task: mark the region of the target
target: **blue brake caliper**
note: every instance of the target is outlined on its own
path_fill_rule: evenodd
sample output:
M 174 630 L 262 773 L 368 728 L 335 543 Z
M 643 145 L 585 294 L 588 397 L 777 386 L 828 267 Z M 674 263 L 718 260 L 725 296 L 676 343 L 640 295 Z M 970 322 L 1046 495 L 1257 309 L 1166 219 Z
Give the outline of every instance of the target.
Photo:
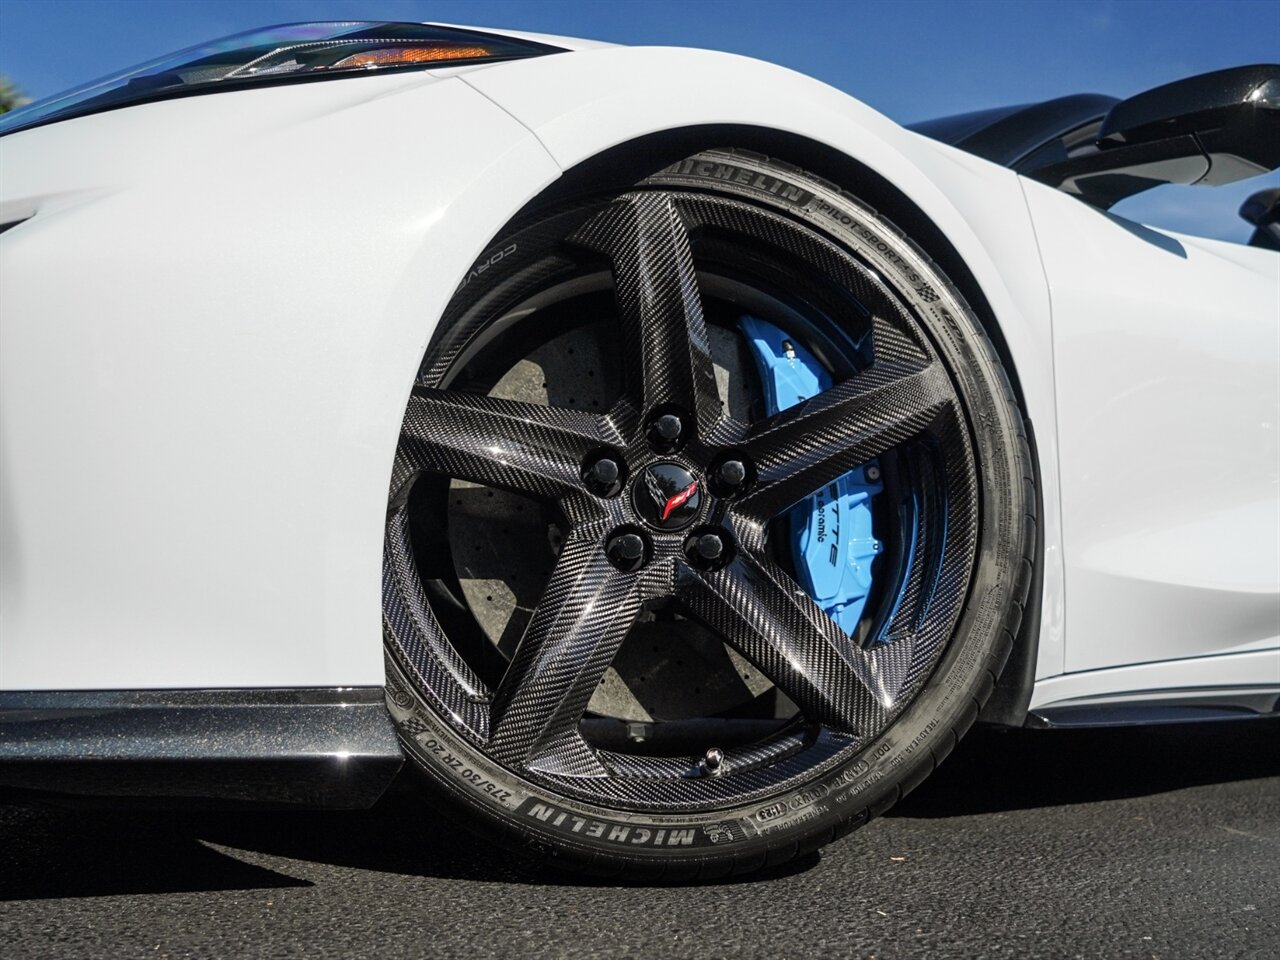
M 873 460 L 851 470 L 790 509 L 791 548 L 799 583 L 846 633 L 852 635 L 860 620 L 872 583 L 872 562 L 882 549 L 872 530 L 872 499 L 884 489 L 879 480 L 879 465 Z M 751 347 L 763 382 L 767 411 L 770 415 L 803 401 L 833 386 L 831 376 L 812 354 L 774 325 L 750 316 L 742 316 L 738 322 Z

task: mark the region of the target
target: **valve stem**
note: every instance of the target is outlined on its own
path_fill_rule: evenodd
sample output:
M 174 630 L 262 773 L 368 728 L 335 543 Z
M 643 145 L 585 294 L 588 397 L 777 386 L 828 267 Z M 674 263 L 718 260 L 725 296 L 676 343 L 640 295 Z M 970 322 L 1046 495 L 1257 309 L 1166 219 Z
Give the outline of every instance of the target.
M 723 752 L 719 747 L 714 747 L 707 750 L 703 761 L 705 769 L 713 776 L 716 776 L 723 772 L 723 766 L 725 757 Z

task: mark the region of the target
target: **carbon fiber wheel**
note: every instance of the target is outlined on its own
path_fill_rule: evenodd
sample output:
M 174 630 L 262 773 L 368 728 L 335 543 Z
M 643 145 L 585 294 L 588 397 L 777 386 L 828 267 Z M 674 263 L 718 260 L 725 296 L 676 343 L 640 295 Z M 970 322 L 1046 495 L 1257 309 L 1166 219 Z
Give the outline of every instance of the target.
M 412 757 L 479 826 L 583 868 L 681 874 L 751 868 L 859 823 L 923 776 L 969 722 L 1007 654 L 1029 580 L 1035 499 L 1022 425 L 996 358 L 970 311 L 933 264 L 881 219 L 815 177 L 754 156 L 709 153 L 686 161 L 618 195 L 591 197 L 538 212 L 513 225 L 463 282 L 427 353 L 404 418 L 388 514 L 383 586 L 390 703 Z M 862 616 L 842 627 L 804 587 L 791 542 L 809 501 L 856 469 L 873 470 L 875 549 Z M 736 317 L 761 317 L 835 385 L 779 412 L 767 407 Z M 839 540 L 838 511 L 813 534 Z

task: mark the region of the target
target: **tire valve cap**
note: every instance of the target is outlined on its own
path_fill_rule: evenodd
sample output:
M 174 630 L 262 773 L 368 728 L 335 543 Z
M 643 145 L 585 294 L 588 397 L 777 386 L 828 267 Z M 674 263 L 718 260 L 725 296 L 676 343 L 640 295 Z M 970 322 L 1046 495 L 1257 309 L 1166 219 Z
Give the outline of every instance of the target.
M 707 750 L 704 759 L 703 764 L 708 773 L 714 776 L 718 775 L 723 772 L 725 756 L 722 750 L 716 746 Z
M 638 533 L 630 532 L 624 532 L 611 536 L 606 545 L 606 553 L 612 563 L 620 569 L 627 571 L 634 571 L 644 564 L 645 544 L 643 539 Z

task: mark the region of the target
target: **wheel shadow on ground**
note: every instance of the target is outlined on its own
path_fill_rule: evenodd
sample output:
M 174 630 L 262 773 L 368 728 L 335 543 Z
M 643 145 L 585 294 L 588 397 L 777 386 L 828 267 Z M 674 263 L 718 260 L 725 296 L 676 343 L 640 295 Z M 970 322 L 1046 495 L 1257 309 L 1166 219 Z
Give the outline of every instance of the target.
M 888 816 L 925 818 L 961 816 L 1126 799 L 1211 784 L 1280 776 L 1280 719 L 1269 718 L 1207 723 L 1069 730 L 976 728 L 920 787 L 893 807 Z
M 272 858 L 412 876 L 530 885 L 617 886 L 620 881 L 571 875 L 530 861 L 491 845 L 435 810 L 417 791 L 402 783 L 369 811 L 134 811 L 45 807 L 0 807 L 0 901 L 313 886 L 311 881 L 290 876 L 290 864 L 245 862 Z M 755 883 L 805 872 L 820 861 L 816 852 L 776 868 L 717 883 Z
M 312 883 L 222 853 L 203 841 L 194 821 L 189 815 L 169 813 L 68 810 L 59 807 L 0 807 L 0 901 L 141 894 L 308 887 Z
M 255 811 L 245 812 L 67 810 L 47 807 L 0 807 L 0 901 L 311 886 L 313 881 L 292 876 L 290 861 L 435 878 L 538 885 L 613 886 L 617 881 L 576 877 L 530 863 L 479 840 L 431 807 L 409 784 L 401 783 L 370 811 Z M 1280 775 L 1280 719 L 1237 723 L 1082 731 L 973 731 L 934 775 L 888 814 L 905 818 L 972 816 L 1005 811 L 1124 799 L 1202 785 Z M 807 872 L 821 861 L 816 853 L 775 869 L 724 882 L 759 883 Z

